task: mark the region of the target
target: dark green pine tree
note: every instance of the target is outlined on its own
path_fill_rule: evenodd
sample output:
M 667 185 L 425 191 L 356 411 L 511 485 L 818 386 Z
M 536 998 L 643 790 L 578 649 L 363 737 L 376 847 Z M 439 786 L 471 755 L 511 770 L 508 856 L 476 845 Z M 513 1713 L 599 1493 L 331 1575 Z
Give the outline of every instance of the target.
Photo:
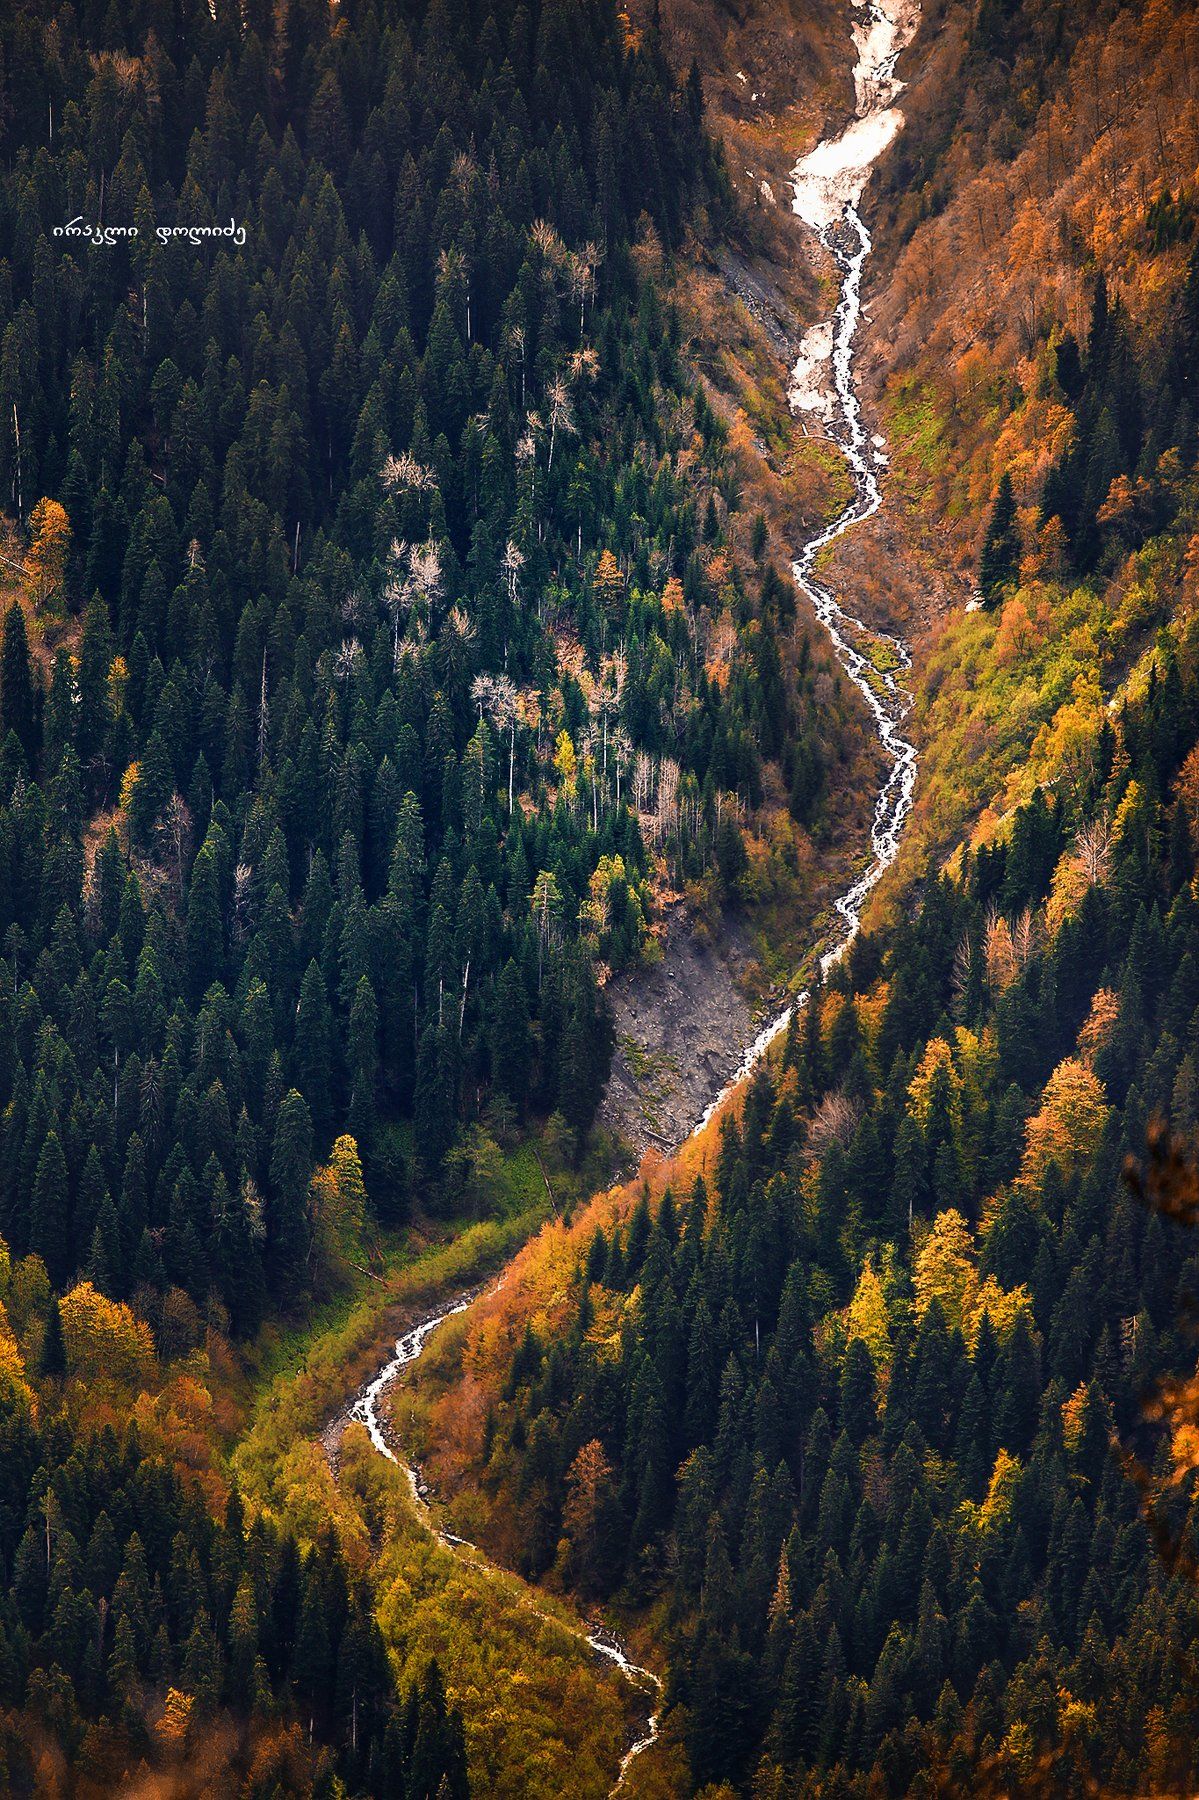
M 115 830 L 110 828 L 96 855 L 93 872 L 96 923 L 101 938 L 107 940 L 115 934 L 119 921 L 120 907 L 126 874 L 124 860 Z
M 105 1195 L 98 1209 L 87 1262 L 87 1276 L 99 1291 L 112 1298 L 121 1293 L 121 1265 L 120 1234 L 116 1211 L 109 1197 Z
M 376 1086 L 378 1075 L 378 1027 L 379 1011 L 369 977 L 364 974 L 358 980 L 349 1016 L 346 1045 L 346 1058 L 350 1092 L 348 1118 L 350 1129 L 363 1151 L 369 1150 L 374 1137 L 376 1118 Z
M 955 1438 L 954 1455 L 963 1489 L 968 1497 L 977 1502 L 984 1497 L 990 1472 L 990 1422 L 985 1390 L 976 1373 L 971 1375 L 963 1399 Z
M 38 1364 L 38 1373 L 43 1378 L 61 1377 L 66 1371 L 66 1349 L 60 1312 L 57 1299 L 52 1297 L 49 1305 Z
M 1010 474 L 1005 471 L 1000 480 L 987 529 L 979 564 L 979 585 L 984 604 L 994 606 L 1006 588 L 1014 582 L 1018 572 L 1020 548 L 1016 503 Z
M 188 895 L 186 924 L 188 977 L 193 1001 L 199 1002 L 212 984 L 222 978 L 224 960 L 223 925 L 216 858 L 207 843 L 200 850 L 193 865 Z
M 430 1663 L 419 1693 L 406 1793 L 413 1800 L 470 1800 L 462 1722 L 457 1710 L 449 1708 L 439 1667 L 435 1660 Z
M 1036 1429 L 1040 1403 L 1041 1379 L 1037 1348 L 1027 1310 L 1022 1308 L 996 1365 L 993 1387 L 997 1396 L 995 1424 L 997 1441 L 1014 1454 L 1024 1456 Z
M 294 1055 L 296 1079 L 310 1109 L 315 1132 L 322 1142 L 327 1138 L 332 1122 L 333 1090 L 332 1060 L 334 1053 L 332 1022 L 325 981 L 319 964 L 314 959 L 309 964 L 302 981 L 296 1017 Z
M 0 736 L 15 735 L 31 769 L 36 755 L 36 709 L 33 673 L 23 611 L 14 600 L 5 615 L 2 644 L 0 648 Z
M 72 1253 L 69 1231 L 70 1198 L 67 1166 L 58 1131 L 50 1130 L 38 1158 L 32 1191 L 30 1215 L 30 1249 L 42 1257 L 54 1283 L 61 1286 L 71 1267 Z
M 456 1113 L 457 1079 L 454 1030 L 449 1024 L 439 1027 L 434 1016 L 427 1024 L 421 1036 L 417 1060 L 414 1101 L 414 1126 L 417 1150 L 422 1164 L 429 1173 L 436 1173 L 453 1140 Z
M 335 1692 L 337 1712 L 342 1732 L 349 1743 L 352 1754 L 357 1754 L 368 1732 L 386 1681 L 386 1655 L 379 1639 L 378 1629 L 367 1607 L 360 1604 L 355 1606 L 342 1633 L 337 1655 Z
M 138 772 L 130 802 L 130 827 L 136 843 L 147 849 L 152 846 L 155 829 L 174 790 L 174 778 L 170 759 L 165 742 L 159 732 L 155 731 L 151 735 L 138 761 Z
M 250 1212 L 254 1196 L 248 1185 L 239 1196 L 231 1196 L 222 1173 L 214 1184 L 212 1198 L 213 1230 L 210 1257 L 213 1276 L 220 1295 L 229 1310 L 231 1328 L 236 1336 L 251 1336 L 261 1321 L 266 1299 L 262 1264 L 255 1224 Z
M 519 1111 L 523 1109 L 530 1085 L 532 1045 L 527 1001 L 522 976 L 515 962 L 509 958 L 496 983 L 491 1028 L 492 1074 L 496 1087 L 510 1098 Z
M 615 1040 L 615 1035 L 608 1010 L 599 1002 L 590 973 L 579 972 L 561 1044 L 558 1095 L 558 1108 L 575 1133 L 576 1149 L 580 1153 L 592 1125 L 608 1079 Z
M 267 1239 L 271 1280 L 277 1292 L 290 1299 L 297 1299 L 309 1249 L 308 1192 L 313 1163 L 313 1132 L 311 1114 L 303 1096 L 294 1088 L 285 1095 L 280 1106 L 270 1163 L 270 1203 L 267 1215 Z
M 292 1665 L 293 1678 L 310 1734 L 318 1720 L 324 1722 L 333 1701 L 334 1664 L 326 1606 L 326 1595 L 317 1553 L 312 1551 L 304 1567 L 299 1614 L 299 1624 Z
M 842 1428 L 854 1445 L 860 1446 L 875 1428 L 875 1371 L 873 1361 L 865 1343 L 860 1337 L 853 1337 L 848 1344 L 841 1378 L 839 1412 Z
M 684 1429 L 688 1444 L 695 1445 L 708 1440 L 714 1427 L 719 1398 L 720 1370 L 719 1349 L 708 1303 L 701 1290 L 695 1309 L 688 1344 Z
M 894 1175 L 891 1188 L 889 1215 L 891 1229 L 897 1233 L 904 1232 L 927 1210 L 931 1198 L 927 1172 L 927 1157 L 923 1133 L 917 1120 L 909 1112 L 901 1121 L 895 1142 Z

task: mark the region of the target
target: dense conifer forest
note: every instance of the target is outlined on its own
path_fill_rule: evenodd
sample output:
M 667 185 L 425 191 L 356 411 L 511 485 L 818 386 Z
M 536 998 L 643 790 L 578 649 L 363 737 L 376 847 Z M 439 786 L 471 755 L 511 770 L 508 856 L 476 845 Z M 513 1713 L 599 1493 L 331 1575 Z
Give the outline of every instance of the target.
M 794 629 L 794 601 L 741 507 L 725 430 L 684 368 L 665 269 L 692 206 L 726 204 L 698 93 L 608 4 L 145 4 L 5 7 L 0 26 L 0 469 L 4 516 L 0 723 L 0 1232 L 3 1236 L 5 1486 L 0 1541 L 4 1791 L 25 1792 L 61 1762 L 84 1793 L 115 1792 L 122 1769 L 179 1766 L 212 1733 L 214 1791 L 464 1795 L 463 1737 L 435 1666 L 400 1696 L 362 1584 L 335 1549 L 243 1517 L 208 1455 L 127 1422 L 137 1392 L 200 1379 L 218 1389 L 222 1347 L 344 1285 L 383 1226 L 481 1205 L 497 1144 L 534 1117 L 577 1159 L 590 1133 L 613 1051 L 603 980 L 653 953 L 654 886 L 687 885 L 717 917 L 745 868 L 744 834 L 766 802 L 814 823 L 838 732 L 817 720 L 811 653 Z
M 1109 1451 L 1113 1434 L 1166 1476 L 1169 1453 L 1142 1422 L 1149 1380 L 1194 1366 L 1194 1342 L 1179 1313 L 1199 1274 L 1195 1247 L 1181 1228 L 1140 1205 L 1122 1177 L 1124 1159 L 1142 1157 L 1152 1114 L 1195 1132 L 1199 1009 L 1193 833 L 1183 800 L 1169 804 L 1184 756 L 1195 762 L 1195 632 L 1184 653 L 1110 731 L 1090 784 L 1066 803 L 1039 798 L 1017 814 L 1009 842 L 931 886 L 914 918 L 887 939 L 859 938 L 847 968 L 795 1018 L 779 1068 L 755 1076 L 739 1120 L 726 1126 L 709 1179 L 591 1241 L 578 1274 L 574 1309 L 548 1342 L 528 1327 L 498 1397 L 483 1481 L 503 1482 L 530 1572 L 554 1572 L 596 1596 L 665 1594 L 675 1698 L 688 1709 L 687 1748 L 695 1784 L 754 1781 L 754 1793 L 936 1793 L 990 1768 L 1004 1793 L 1046 1757 L 1050 1792 L 1141 1791 L 1146 1770 L 1175 1790 L 1194 1782 L 1195 1692 L 1188 1661 L 1199 1605 L 1189 1567 L 1163 1569 L 1133 1486 Z M 1172 1498 L 1164 1517 L 1190 1544 L 1193 1525 Z
M 47 32 L 19 13 L 4 41 L 3 485 L 19 512 L 34 508 L 30 610 L 10 601 L 2 650 L 5 1228 L 14 1251 L 41 1253 L 59 1282 L 80 1266 L 120 1288 L 179 1286 L 201 1304 L 215 1288 L 241 1330 L 303 1282 L 314 1248 L 306 1218 L 309 1169 L 343 1123 L 357 1141 L 380 1210 L 402 1213 L 412 1164 L 435 1178 L 460 1122 L 489 1093 L 514 1112 L 558 1110 L 581 1141 L 608 1071 L 609 1035 L 594 973 L 643 949 L 649 853 L 628 798 L 652 813 L 680 870 L 738 873 L 737 801 L 760 799 L 763 752 L 781 754 L 792 704 L 774 633 L 787 597 L 768 573 L 746 594 L 718 549 L 727 515 L 716 423 L 686 393 L 666 306 L 630 251 L 633 226 L 669 241 L 705 161 L 696 113 L 649 50 L 627 58 L 613 17 L 565 7 L 471 20 L 362 11 L 335 30 L 319 5 L 279 28 L 223 10 L 127 18 L 117 35 L 86 12 Z M 731 684 L 707 677 L 700 625 L 728 606 L 754 642 Z M 73 218 L 137 227 L 137 239 L 61 250 L 53 229 Z M 156 235 L 161 227 L 243 220 L 245 248 Z M 793 770 L 796 807 L 811 808 L 819 779 L 813 759 Z M 711 482 L 704 510 L 677 467 L 686 452 Z M 411 1157 L 380 1126 L 407 1115 L 415 1126 Z
M 856 606 L 919 639 L 911 676 L 921 779 L 904 850 L 864 928 L 706 1139 L 625 1187 L 596 1192 L 613 1155 L 599 1116 L 617 1042 L 608 990 L 658 963 L 671 907 L 702 936 L 804 929 L 869 781 L 866 716 L 771 552 L 776 506 L 747 499 L 758 442 L 751 354 L 696 353 L 680 291 L 721 233 L 755 255 L 695 69 L 671 68 L 662 45 L 695 19 L 605 0 L 13 0 L 0 11 L 0 1794 L 544 1800 L 625 1784 L 632 1800 L 1185 1792 L 1199 1784 L 1193 1295 L 1199 1283 L 1199 503 L 1196 470 L 1199 256 L 1192 5 L 935 0 L 922 15 L 923 80 L 873 200 L 883 263 L 871 405 L 888 434 L 886 484 L 906 556 L 959 560 L 972 602 L 905 612 L 904 556 L 861 551 Z M 421 1497 L 346 1411 L 395 1327 L 469 1285 L 481 1295 L 396 1406 L 462 1539 L 430 1533 Z M 622 1766 L 646 1687 L 602 1667 L 579 1621 L 603 1607 L 664 1681 L 650 1752 Z
M 19 1374 L 17 1341 L 6 1326 L 1 1540 L 7 1584 L 0 1627 L 0 1773 L 5 1793 L 54 1792 L 56 1762 L 75 1769 L 79 1793 L 125 1792 L 131 1763 L 172 1765 L 185 1756 L 195 1761 L 192 1779 L 214 1793 L 400 1794 L 415 1800 L 465 1800 L 470 1793 L 460 1717 L 449 1707 L 435 1660 L 420 1687 L 399 1698 L 366 1584 L 352 1580 L 332 1535 L 305 1551 L 258 1519 L 247 1526 L 235 1491 L 219 1521 L 166 1457 L 147 1454 L 136 1433 L 105 1428 L 74 1437 L 67 1419 L 38 1423 L 35 1395 Z M 44 1342 L 37 1390 L 43 1407 L 70 1365 L 103 1380 L 101 1357 L 88 1366 L 73 1322 L 65 1329 L 54 1312 Z M 5 1268 L 4 1305 L 19 1328 L 45 1277 L 39 1265 Z
M 413 1169 L 435 1179 L 458 1128 L 488 1098 L 516 1113 L 558 1111 L 581 1142 L 601 1096 L 610 1043 L 595 967 L 619 968 L 644 950 L 651 852 L 662 851 L 680 878 L 734 881 L 744 861 L 737 818 L 761 800 L 765 759 L 782 760 L 795 813 L 811 817 L 821 786 L 806 661 L 779 653 L 791 595 L 768 568 L 740 568 L 722 547 L 735 497 L 717 423 L 680 368 L 669 308 L 643 262 L 674 237 L 691 188 L 716 179 L 696 110 L 647 45 L 629 55 L 614 17 L 562 7 L 468 19 L 373 9 L 293 11 L 287 29 L 200 7 L 185 21 L 151 9 L 117 27 L 83 12 L 47 32 L 19 13 L 4 40 L 3 489 L 31 519 L 30 606 L 10 600 L 2 654 L 6 1227 L 14 1251 L 41 1253 L 58 1281 L 82 1266 L 122 1290 L 175 1283 L 201 1304 L 214 1288 L 242 1330 L 302 1281 L 315 1251 L 305 1219 L 309 1170 L 343 1123 L 354 1137 L 379 1209 L 402 1214 Z M 137 227 L 137 239 L 63 250 L 53 230 L 71 218 Z M 245 248 L 156 235 L 228 218 L 245 222 Z M 411 1155 L 387 1125 L 413 1121 Z

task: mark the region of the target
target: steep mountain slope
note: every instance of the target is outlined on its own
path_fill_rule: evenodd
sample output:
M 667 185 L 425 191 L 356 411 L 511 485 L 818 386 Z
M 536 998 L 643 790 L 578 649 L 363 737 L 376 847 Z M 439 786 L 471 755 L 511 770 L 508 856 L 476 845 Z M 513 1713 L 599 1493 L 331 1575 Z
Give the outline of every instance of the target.
M 380 1265 L 491 1213 L 484 1249 L 510 1244 L 578 1178 L 613 1053 L 606 981 L 656 957 L 664 898 L 681 894 L 711 930 L 757 887 L 783 912 L 817 902 L 816 848 L 835 837 L 838 777 L 863 735 L 744 497 L 730 432 L 687 366 L 671 285 L 690 220 L 730 209 L 695 87 L 676 79 L 657 38 L 607 5 L 148 1 L 127 7 L 14 4 L 0 10 L 0 455 L 5 616 L 0 654 L 0 1413 L 9 1447 L 0 1520 L 0 1654 L 6 1772 L 15 1791 L 382 1792 L 560 1793 L 568 1766 L 603 1794 L 620 1759 L 624 1706 L 570 1633 L 547 1624 L 537 1685 L 521 1670 L 520 1598 L 472 1636 L 449 1703 L 427 1652 L 445 1645 L 412 1583 L 440 1592 L 395 1476 L 347 1474 L 344 1507 L 316 1443 L 288 1444 L 256 1487 L 244 1532 L 228 1463 L 253 1375 L 314 1313 L 378 1282 Z M 487 1724 L 502 1659 L 507 1730 L 497 1751 Z
M 983 842 L 1040 780 L 1058 781 L 1091 743 L 1157 633 L 1188 617 L 1193 603 L 1196 276 L 1193 195 L 1198 146 L 1192 93 L 1199 24 L 1190 4 L 1089 8 L 1019 5 L 932 8 L 913 56 L 912 121 L 880 174 L 878 236 L 883 267 L 875 302 L 871 391 L 885 421 L 893 463 L 890 515 L 853 547 L 854 573 L 883 608 L 911 621 L 927 659 L 918 694 L 928 752 L 906 866 L 947 854 L 966 827 Z M 993 505 L 1006 475 L 1015 505 L 998 581 L 986 577 L 988 617 L 961 616 L 978 587 Z
M 836 560 L 864 615 L 911 631 L 922 773 L 912 831 L 872 923 L 720 1123 L 647 1181 L 581 1201 L 578 1169 L 611 1056 L 606 979 L 656 956 L 668 897 L 714 933 L 732 896 L 771 930 L 778 974 L 862 803 L 863 722 L 781 571 L 781 557 L 845 492 L 836 447 L 786 416 L 794 339 L 829 300 L 828 269 L 787 214 L 779 172 L 848 106 L 843 8 L 664 5 L 662 23 L 598 4 L 147 5 L 7 9 L 0 25 L 0 455 L 9 595 L 0 660 L 0 1560 L 0 1789 L 54 1793 L 603 1795 L 618 1779 L 636 1698 L 588 1655 L 577 1612 L 601 1601 L 667 1676 L 662 1735 L 623 1777 L 628 1795 L 1189 1792 L 1198 1781 L 1192 1442 L 1144 1409 L 1147 1385 L 1194 1375 L 1183 1307 L 1199 1268 L 1183 1223 L 1140 1206 L 1120 1173 L 1158 1113 L 1193 1146 L 1199 1119 L 1199 729 L 1194 372 L 1199 363 L 1194 6 L 1022 0 L 933 5 L 909 59 L 908 122 L 872 204 L 879 249 L 871 401 L 891 440 L 890 511 Z M 387 1325 L 490 1274 L 552 1206 L 556 1219 L 435 1345 L 392 1411 L 470 1539 L 564 1598 L 541 1597 L 423 1528 L 402 1475 L 353 1428 L 321 1438 Z M 247 241 L 171 236 L 231 217 Z M 702 129 L 702 81 L 726 147 L 723 169 Z M 319 1343 L 300 1330 L 316 1296 L 329 1303 Z M 455 1233 L 411 1269 L 379 1270 Z
M 1193 1541 L 1193 1469 L 1144 1408 L 1154 1382 L 1195 1369 L 1184 1309 L 1199 1267 L 1182 1226 L 1138 1205 L 1121 1172 L 1158 1114 L 1194 1149 L 1199 1122 L 1198 629 L 1194 611 L 1196 294 L 1193 6 L 1075 8 L 1014 3 L 931 9 L 875 222 L 889 268 L 874 297 L 874 395 L 888 430 L 896 505 L 873 539 L 838 551 L 836 577 L 919 636 L 913 682 L 922 762 L 913 827 L 875 922 L 729 1116 L 647 1186 L 600 1198 L 574 1226 L 530 1245 L 508 1284 L 447 1347 L 411 1425 L 457 1518 L 532 1575 L 624 1607 L 670 1656 L 668 1739 L 687 1759 L 690 1783 L 764 1794 L 1187 1792 L 1195 1784 L 1196 1690 L 1188 1655 L 1199 1619 L 1191 1560 L 1158 1553 Z M 1119 1465 L 1113 1441 L 1146 1465 L 1139 1484 Z

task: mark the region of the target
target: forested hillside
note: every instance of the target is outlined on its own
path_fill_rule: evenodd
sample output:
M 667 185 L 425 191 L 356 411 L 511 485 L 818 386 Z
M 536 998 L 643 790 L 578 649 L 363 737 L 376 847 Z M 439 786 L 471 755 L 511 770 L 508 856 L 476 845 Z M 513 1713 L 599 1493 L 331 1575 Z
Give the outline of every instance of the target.
M 564 1792 L 842 1800 L 964 1792 L 1169 1794 L 1196 1788 L 1193 1241 L 1199 1097 L 1198 13 L 1192 1 L 934 0 L 923 13 L 900 134 L 865 205 L 877 246 L 866 399 L 889 456 L 882 513 L 815 573 L 852 582 L 852 610 L 910 633 L 919 788 L 900 856 L 855 941 L 718 1124 L 642 1182 L 590 1196 L 596 1121 L 615 1046 L 607 984 L 658 962 L 668 906 L 712 938 L 734 908 L 791 938 L 861 806 L 863 718 L 770 548 L 849 490 L 836 445 L 787 421 L 778 342 L 817 305 L 823 271 L 767 180 L 846 102 L 842 6 L 652 9 L 596 0 L 141 0 L 129 6 L 9 4 L 0 28 L 0 1794 L 551 1800 Z M 395 1408 L 464 1539 L 431 1533 L 409 1482 L 345 1411 L 396 1325 L 483 1282 Z M 621 1760 L 653 1677 L 601 1667 L 580 1619 L 602 1604 L 664 1680 L 661 1735 L 627 1772 Z M 867 685 L 895 660 L 882 638 L 866 642 Z M 736 174 L 709 133 L 704 76 Z M 700 37 L 705 75 L 668 60 Z M 763 77 L 722 65 L 745 43 Z
M 1147 1381 L 1195 1363 L 1179 1307 L 1196 1280 L 1195 1250 L 1178 1228 L 1139 1206 L 1120 1176 L 1125 1156 L 1144 1156 L 1147 1119 L 1159 1111 L 1185 1134 L 1196 1130 L 1199 1005 L 1193 877 L 1196 838 L 1182 761 L 1195 765 L 1195 636 L 1111 735 L 1111 766 L 1072 807 L 1039 800 L 1018 812 L 1009 843 L 932 886 L 907 927 L 859 941 L 847 970 L 796 1017 L 779 1067 L 754 1078 L 740 1118 L 726 1126 L 706 1180 L 582 1244 L 570 1301 L 544 1301 L 492 1391 L 479 1475 L 528 1567 L 597 1595 L 660 1601 L 694 1781 L 754 1782 L 754 1793 L 857 1792 L 859 1775 L 894 1793 L 952 1791 L 968 1770 L 992 1769 L 1001 1791 L 1041 1766 L 1054 1792 L 1184 1787 L 1194 1780 L 1194 1688 L 1185 1663 L 1199 1604 L 1188 1565 L 1170 1576 L 1139 1516 L 1138 1493 L 1109 1453 L 1113 1433 L 1157 1468 L 1169 1527 L 1182 1530 L 1188 1515 L 1140 1410 Z
M 565 1166 L 585 1149 L 613 1050 L 603 986 L 610 972 L 654 958 L 658 894 L 684 891 L 711 922 L 742 897 L 750 854 L 785 881 L 795 833 L 819 830 L 848 715 L 796 621 L 793 591 L 764 556 L 765 528 L 744 515 L 727 435 L 681 361 L 670 264 L 693 204 L 728 205 L 719 159 L 703 132 L 701 91 L 608 4 L 159 4 L 8 7 L 0 20 L 0 572 L 0 1227 L 5 1253 L 0 1657 L 8 1783 L 113 1793 L 140 1768 L 180 1772 L 201 1741 L 213 1743 L 207 1791 L 464 1793 L 463 1738 L 433 1670 L 401 1698 L 360 1579 L 313 1530 L 244 1520 L 221 1467 L 239 1342 L 360 1278 L 380 1225 L 487 1210 L 501 1150 L 535 1128 Z
M 1196 152 L 1193 71 L 1199 23 L 1187 0 L 1090 8 L 1007 0 L 973 9 L 945 0 L 924 10 L 909 121 L 878 177 L 879 240 L 893 268 L 879 294 L 878 350 L 900 490 L 910 503 L 907 526 L 946 557 L 973 565 L 1001 477 L 1012 477 L 1030 574 L 1091 570 L 1102 548 L 1092 529 L 1114 478 L 1128 476 L 1133 493 L 1113 496 L 1106 540 L 1115 550 L 1151 536 L 1171 504 L 1171 469 L 1159 459 L 1194 431 L 1187 310 L 1182 291 L 1194 240 L 1193 192 Z M 1107 372 L 1105 391 L 1082 392 L 1078 350 L 1086 343 L 1100 275 L 1114 318 L 1091 375 Z M 1076 481 L 1092 486 L 1081 547 L 1075 498 L 1044 481 L 1072 442 Z M 1109 415 L 1089 478 L 1086 472 L 1105 408 Z
M 448 1705 L 436 1661 L 401 1701 L 365 1581 L 351 1575 L 331 1531 L 307 1549 L 260 1519 L 247 1522 L 235 1491 L 218 1520 L 175 1443 L 162 1447 L 111 1421 L 76 1433 L 81 1390 L 107 1386 L 115 1369 L 132 1383 L 152 1354 L 148 1328 L 85 1285 L 56 1306 L 37 1258 L 11 1265 L 5 1257 L 0 1295 L 4 1302 L 1 1547 L 6 1591 L 0 1612 L 0 1785 L 5 1793 L 127 1793 L 133 1770 L 154 1768 L 170 1792 L 272 1794 L 400 1793 L 426 1800 L 470 1795 L 461 1719 Z M 38 1379 L 25 1377 L 19 1343 L 38 1344 Z
M 839 551 L 842 577 L 919 633 L 913 681 L 921 767 L 912 826 L 872 921 L 723 1126 L 643 1188 L 598 1201 L 572 1235 L 529 1247 L 516 1282 L 445 1357 L 420 1421 L 434 1474 L 496 1550 L 546 1581 L 624 1608 L 665 1646 L 673 1707 L 665 1730 L 694 1790 L 775 1795 L 1175 1793 L 1195 1786 L 1193 1434 L 1154 1393 L 1193 1393 L 1196 1253 L 1185 1204 L 1157 1210 L 1128 1172 L 1147 1157 L 1155 1117 L 1193 1160 L 1199 1123 L 1199 921 L 1196 911 L 1199 631 L 1195 618 L 1196 292 L 1193 6 L 1049 8 L 1016 4 L 929 8 L 907 120 L 880 187 L 878 237 L 892 270 L 875 306 L 876 376 L 894 466 L 873 545 Z M 921 599 L 939 562 L 967 577 L 950 612 Z M 474 1430 L 449 1430 L 465 1400 Z
M 1143 659 L 1156 634 L 1193 606 L 1196 296 L 1194 76 L 1199 17 L 1187 0 L 1079 9 L 1012 2 L 999 7 L 931 6 L 923 16 L 907 126 L 879 173 L 877 238 L 888 270 L 878 292 L 872 380 L 892 456 L 890 515 L 856 571 L 884 609 L 925 628 L 926 673 L 915 694 L 925 755 L 905 861 L 914 874 L 950 854 L 963 834 L 989 842 L 1041 781 L 1075 778 L 1113 698 L 1145 679 Z M 993 616 L 961 615 L 973 595 Z

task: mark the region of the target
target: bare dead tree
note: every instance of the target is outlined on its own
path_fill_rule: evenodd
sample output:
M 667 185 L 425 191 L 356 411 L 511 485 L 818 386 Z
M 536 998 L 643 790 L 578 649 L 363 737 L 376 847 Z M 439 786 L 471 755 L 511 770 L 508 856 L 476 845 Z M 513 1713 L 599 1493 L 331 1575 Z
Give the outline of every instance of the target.
M 508 804 L 510 817 L 514 803 L 514 769 L 515 733 L 519 712 L 519 695 L 515 684 L 506 674 L 482 673 L 475 677 L 471 687 L 472 700 L 479 708 L 481 718 L 487 717 L 500 733 L 507 732 L 509 741 Z

